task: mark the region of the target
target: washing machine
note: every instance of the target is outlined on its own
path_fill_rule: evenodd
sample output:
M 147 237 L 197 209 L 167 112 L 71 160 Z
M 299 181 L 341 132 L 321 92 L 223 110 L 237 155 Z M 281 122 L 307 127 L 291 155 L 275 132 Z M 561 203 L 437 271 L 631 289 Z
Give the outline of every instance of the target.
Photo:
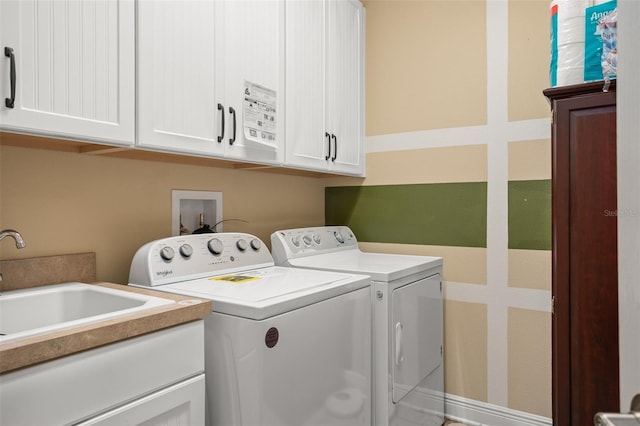
M 213 313 L 205 319 L 205 372 L 207 407 L 206 419 L 209 426 L 271 426 L 312 425 L 359 426 L 371 424 L 371 332 L 370 277 L 356 274 L 306 270 L 275 265 L 271 254 L 260 239 L 245 233 L 219 233 L 169 237 L 145 244 L 135 254 L 131 265 L 129 285 L 212 300 Z
M 307 269 L 365 274 L 372 276 L 371 299 L 373 310 L 373 424 L 384 426 L 442 425 L 444 417 L 443 322 L 442 257 L 435 257 L 371 253 L 361 251 L 354 233 L 346 225 L 280 230 L 271 235 L 272 253 L 276 264 Z

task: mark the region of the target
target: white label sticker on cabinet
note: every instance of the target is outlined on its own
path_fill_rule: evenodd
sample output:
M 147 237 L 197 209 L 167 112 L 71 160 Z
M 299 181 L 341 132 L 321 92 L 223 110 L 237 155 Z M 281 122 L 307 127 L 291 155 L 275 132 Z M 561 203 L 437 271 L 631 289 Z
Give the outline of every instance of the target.
M 276 93 L 275 91 L 245 80 L 244 89 L 244 103 L 243 110 L 244 114 L 243 127 L 246 140 L 255 142 L 266 148 L 276 149 L 276 125 L 277 121 L 276 104 Z

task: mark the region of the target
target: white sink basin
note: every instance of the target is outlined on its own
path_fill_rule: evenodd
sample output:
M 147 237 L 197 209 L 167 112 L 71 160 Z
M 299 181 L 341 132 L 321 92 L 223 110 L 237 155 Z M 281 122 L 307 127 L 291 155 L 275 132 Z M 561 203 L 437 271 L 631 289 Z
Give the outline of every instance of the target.
M 99 286 L 81 283 L 66 283 L 28 289 L 3 292 L 0 296 L 0 343 L 55 331 L 108 319 L 174 303 L 176 301 Z

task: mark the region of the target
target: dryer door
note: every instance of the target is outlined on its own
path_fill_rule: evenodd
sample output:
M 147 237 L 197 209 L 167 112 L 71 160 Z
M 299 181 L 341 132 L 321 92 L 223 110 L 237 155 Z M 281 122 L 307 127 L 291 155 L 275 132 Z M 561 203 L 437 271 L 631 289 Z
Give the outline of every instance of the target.
M 441 349 L 443 334 L 443 306 L 441 286 L 441 276 L 437 274 L 395 289 L 392 293 L 391 331 L 392 343 L 390 356 L 392 365 L 392 377 L 393 383 L 392 392 L 393 402 L 396 403 L 417 386 L 442 363 Z

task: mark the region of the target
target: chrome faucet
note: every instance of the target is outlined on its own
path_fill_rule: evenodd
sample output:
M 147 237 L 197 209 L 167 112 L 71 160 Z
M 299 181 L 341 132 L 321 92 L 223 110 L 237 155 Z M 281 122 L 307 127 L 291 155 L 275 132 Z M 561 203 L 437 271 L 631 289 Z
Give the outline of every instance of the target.
M 21 249 L 27 246 L 19 232 L 11 229 L 6 229 L 1 231 L 0 232 L 0 241 L 6 237 L 8 236 L 12 237 L 15 241 L 17 249 Z

